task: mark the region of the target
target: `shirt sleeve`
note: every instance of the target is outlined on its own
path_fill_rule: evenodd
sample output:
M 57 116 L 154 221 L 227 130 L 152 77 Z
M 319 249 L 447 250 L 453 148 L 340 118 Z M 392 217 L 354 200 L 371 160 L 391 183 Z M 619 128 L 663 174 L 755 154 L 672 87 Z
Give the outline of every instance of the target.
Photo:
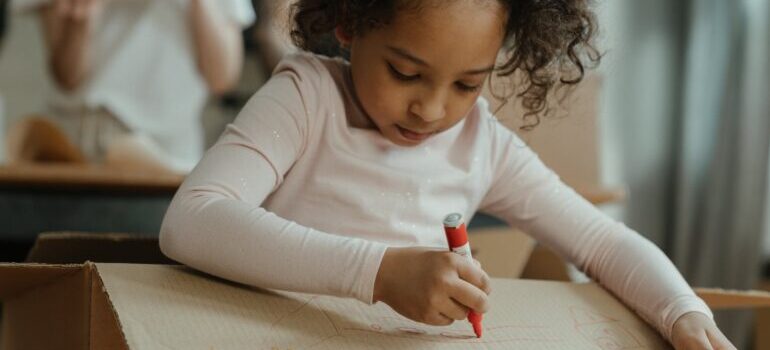
M 205 272 L 231 280 L 259 287 L 356 298 L 367 303 L 372 303 L 374 281 L 386 246 L 375 242 L 319 231 L 277 216 L 261 206 L 266 197 L 280 185 L 284 176 L 304 150 L 311 123 L 308 118 L 317 111 L 311 65 L 282 63 L 277 69 L 275 76 L 253 97 L 185 181 L 173 199 L 162 224 L 160 236 L 161 250 L 170 258 Z
M 248 0 L 216 0 L 219 2 L 224 14 L 231 20 L 238 24 L 242 28 L 246 28 L 255 22 L 256 17 L 252 3 Z
M 513 226 L 520 228 L 529 234 L 541 244 L 552 249 L 564 258 L 570 261 L 622 300 L 669 340 L 674 322 L 685 313 L 694 311 L 703 313 L 713 318 L 710 309 L 691 289 L 673 264 L 657 246 L 634 231 L 607 216 L 562 182 L 556 174 L 542 163 L 533 151 L 511 131 L 498 124 L 493 132 L 495 142 L 495 161 L 498 168 L 489 191 L 481 206 L 481 210 L 500 217 Z

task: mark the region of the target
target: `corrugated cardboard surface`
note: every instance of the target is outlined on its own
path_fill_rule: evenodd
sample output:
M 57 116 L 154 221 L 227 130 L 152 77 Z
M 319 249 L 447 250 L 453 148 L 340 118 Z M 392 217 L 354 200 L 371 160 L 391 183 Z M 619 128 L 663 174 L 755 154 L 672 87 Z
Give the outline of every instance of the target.
M 342 349 L 365 348 L 463 349 L 471 347 L 490 349 L 611 349 L 640 348 L 661 349 L 667 346 L 655 332 L 612 296 L 597 285 L 542 281 L 493 279 L 492 310 L 484 316 L 484 338 L 474 339 L 469 323 L 459 322 L 447 327 L 435 327 L 419 324 L 401 317 L 384 304 L 366 305 L 355 300 L 304 294 L 261 290 L 221 280 L 179 265 L 160 265 L 87 263 L 73 266 L 0 264 L 0 277 L 4 281 L 1 296 L 6 304 L 2 343 L 3 349 L 220 349 Z M 770 305 L 770 294 L 708 290 L 705 293 L 731 295 L 733 306 Z
M 384 348 L 467 349 L 472 345 L 489 349 L 525 348 L 530 349 L 667 348 L 657 334 L 610 295 L 594 284 L 574 284 L 555 282 L 494 279 L 492 297 L 494 308 L 484 317 L 484 338 L 474 338 L 469 323 L 459 322 L 447 327 L 430 327 L 404 319 L 382 303 L 371 306 L 349 299 L 257 290 L 211 278 L 183 267 L 155 265 L 97 264 L 97 268 L 121 323 L 130 349 L 156 349 L 160 348 L 203 349 L 221 348 L 232 349 L 350 349 L 366 347 Z

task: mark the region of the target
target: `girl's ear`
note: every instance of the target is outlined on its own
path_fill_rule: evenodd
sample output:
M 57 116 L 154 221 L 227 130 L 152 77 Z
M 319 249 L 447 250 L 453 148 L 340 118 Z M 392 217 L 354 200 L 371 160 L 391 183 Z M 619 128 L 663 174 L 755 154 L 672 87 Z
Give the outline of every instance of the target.
M 349 48 L 352 40 L 352 37 L 344 29 L 341 25 L 338 25 L 335 29 L 335 36 L 338 41 L 343 48 Z

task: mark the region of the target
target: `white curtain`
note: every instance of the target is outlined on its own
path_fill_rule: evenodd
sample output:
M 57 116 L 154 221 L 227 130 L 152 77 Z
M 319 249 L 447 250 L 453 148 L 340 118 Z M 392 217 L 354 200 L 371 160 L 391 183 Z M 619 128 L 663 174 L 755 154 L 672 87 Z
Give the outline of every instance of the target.
M 629 184 L 630 196 L 624 211 L 619 214 L 627 223 L 659 244 L 673 260 L 692 285 L 747 289 L 755 287 L 762 258 L 763 227 L 767 199 L 768 155 L 770 148 L 770 32 L 770 7 L 767 0 L 694 0 L 685 2 L 625 0 L 600 2 L 608 67 L 603 68 L 608 81 L 602 110 L 606 176 L 609 182 Z M 740 349 L 746 347 L 748 316 L 719 314 L 717 322 Z

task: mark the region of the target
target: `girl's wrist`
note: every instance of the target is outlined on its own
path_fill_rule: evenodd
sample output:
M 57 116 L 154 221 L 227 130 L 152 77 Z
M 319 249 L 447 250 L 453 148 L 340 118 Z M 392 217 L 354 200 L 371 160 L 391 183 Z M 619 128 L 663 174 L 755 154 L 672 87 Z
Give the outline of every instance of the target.
M 387 294 L 386 290 L 389 284 L 392 267 L 394 263 L 398 248 L 392 247 L 388 247 L 383 256 L 375 279 L 373 295 L 372 301 L 375 303 L 383 300 Z

